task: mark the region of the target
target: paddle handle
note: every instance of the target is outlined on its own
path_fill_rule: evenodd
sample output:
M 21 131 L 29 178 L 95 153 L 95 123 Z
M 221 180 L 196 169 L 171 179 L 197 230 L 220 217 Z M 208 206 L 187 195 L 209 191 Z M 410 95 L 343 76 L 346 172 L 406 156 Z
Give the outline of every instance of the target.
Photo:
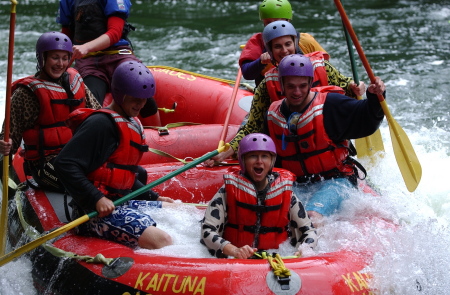
M 115 206 L 121 205 L 126 202 L 156 186 L 182 173 L 187 170 L 192 168 L 201 163 L 215 156 L 221 152 L 229 148 L 229 145 L 225 145 L 221 147 L 200 157 L 178 169 L 142 187 L 123 197 L 118 199 L 113 202 Z M 89 218 L 92 218 L 98 215 L 98 212 L 95 211 L 88 214 Z
M 352 41 L 347 29 L 346 28 L 344 23 L 343 26 L 346 41 L 350 59 L 351 68 L 354 80 L 356 84 L 359 84 L 359 77 L 358 73 L 356 69 L 356 63 L 355 58 Z
M 10 19 L 10 32 L 9 36 L 8 59 L 7 70 L 6 93 L 5 102 L 4 135 L 4 141 L 9 141 L 10 128 L 10 109 L 12 89 L 12 75 L 13 67 L 14 45 L 15 40 L 14 37 L 15 33 L 16 13 L 16 7 L 17 1 L 11 1 L 12 3 Z
M 29 243 L 24 245 L 5 255 L 0 257 L 0 267 L 23 254 L 64 233 L 68 231 L 98 215 L 98 212 L 95 211 L 88 214 L 84 215 L 69 223 Z M 229 148 L 228 144 L 203 156 L 166 175 L 159 179 L 150 183 L 135 191 L 113 202 L 115 206 L 120 205 L 129 200 L 173 177 L 211 158 Z
M 360 44 L 347 15 L 344 9 L 340 0 L 334 0 L 336 6 L 340 14 L 345 27 L 350 36 L 357 51 L 365 69 L 368 75 L 371 82 L 374 83 L 376 79 L 371 67 L 366 57 L 362 47 Z M 381 102 L 385 100 L 384 96 L 381 94 L 377 94 L 379 101 Z
M 231 98 L 226 117 L 223 128 L 221 134 L 219 144 L 218 146 L 219 148 L 225 145 L 225 143 L 227 132 L 229 122 L 233 108 L 236 98 L 242 75 L 242 72 L 240 67 L 239 66 L 234 86 Z
M 10 111 L 12 86 L 12 77 L 14 49 L 15 21 L 16 23 L 16 9 L 17 1 L 11 0 L 10 26 L 9 35 L 8 57 L 7 72 L 5 107 L 4 130 L 4 141 L 9 142 L 10 126 Z M 6 238 L 8 218 L 8 191 L 9 169 L 9 156 L 4 156 L 3 159 L 2 196 L 2 203 L 0 217 L 0 255 L 4 255 L 6 248 Z

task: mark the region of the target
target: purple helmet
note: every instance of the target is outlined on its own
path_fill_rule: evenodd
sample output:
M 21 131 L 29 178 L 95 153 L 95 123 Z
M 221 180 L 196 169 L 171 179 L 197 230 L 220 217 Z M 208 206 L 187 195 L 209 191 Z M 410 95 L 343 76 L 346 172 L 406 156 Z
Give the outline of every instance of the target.
M 54 32 L 48 32 L 41 35 L 38 40 L 36 44 L 36 57 L 38 62 L 37 69 L 40 70 L 44 67 L 44 53 L 48 51 L 55 50 L 61 50 L 69 52 L 69 56 L 73 53 L 72 47 L 72 43 L 69 37 L 61 32 L 57 32 L 53 31 Z
M 266 50 L 269 54 L 272 59 L 273 55 L 271 47 L 269 43 L 274 39 L 283 36 L 289 35 L 293 37 L 295 46 L 297 52 L 298 43 L 298 39 L 297 32 L 294 27 L 291 23 L 287 21 L 279 20 L 280 21 L 275 21 L 267 25 L 264 29 L 262 34 L 263 36 L 263 40 Z
M 154 96 L 156 89 L 155 81 L 153 76 L 148 68 L 140 62 L 132 61 L 125 61 L 116 68 L 113 74 L 111 85 L 111 91 L 114 101 L 120 106 L 123 102 L 125 94 L 133 97 L 145 99 L 149 99 Z
M 272 160 L 272 164 L 271 168 L 273 168 L 275 162 L 276 148 L 274 143 L 272 139 L 268 136 L 264 134 L 260 133 L 251 133 L 242 139 L 239 144 L 238 154 L 238 158 L 240 165 L 242 175 L 245 173 L 245 165 L 243 156 L 248 152 L 257 151 L 268 151 L 274 156 Z
M 283 77 L 286 76 L 292 76 L 309 77 L 314 78 L 314 69 L 312 64 L 309 58 L 300 54 L 293 54 L 287 56 L 282 59 L 278 66 L 279 77 L 279 81 L 283 92 L 284 92 Z

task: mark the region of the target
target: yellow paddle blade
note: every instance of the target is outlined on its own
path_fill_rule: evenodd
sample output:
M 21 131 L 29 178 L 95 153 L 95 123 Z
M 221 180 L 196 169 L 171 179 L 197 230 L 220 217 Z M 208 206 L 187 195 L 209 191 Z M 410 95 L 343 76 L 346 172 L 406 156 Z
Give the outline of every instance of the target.
M 5 255 L 0 257 L 0 267 L 25 253 L 30 251 L 50 240 L 64 233 L 89 220 L 89 215 L 84 215 L 73 221 L 47 234 L 36 239 L 29 243 L 24 245 Z
M 391 138 L 395 156 L 403 178 L 407 187 L 408 191 L 413 192 L 417 188 L 422 176 L 422 170 L 421 165 L 410 142 L 408 137 L 401 127 L 392 116 L 385 100 L 380 102 L 389 124 Z
M 384 151 L 384 145 L 382 139 L 380 130 L 378 129 L 376 132 L 369 136 L 363 138 L 359 138 L 355 140 L 355 144 L 358 158 L 367 157 L 371 157 L 375 155 L 377 153 L 381 151 Z
M 363 138 L 356 139 L 355 142 L 357 153 L 358 158 L 366 157 L 370 157 L 371 162 L 375 162 L 373 156 L 377 153 L 381 151 L 385 152 L 384 151 L 384 146 L 381 134 L 381 133 L 378 128 L 377 131 L 371 135 Z M 358 100 L 364 99 L 360 96 L 356 96 Z

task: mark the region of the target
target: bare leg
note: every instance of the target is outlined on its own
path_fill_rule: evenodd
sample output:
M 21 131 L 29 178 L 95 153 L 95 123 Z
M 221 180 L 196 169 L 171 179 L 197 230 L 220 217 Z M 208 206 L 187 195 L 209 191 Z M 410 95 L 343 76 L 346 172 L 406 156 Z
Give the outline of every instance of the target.
M 138 241 L 138 243 L 141 248 L 152 249 L 158 249 L 167 246 L 172 245 L 173 243 L 171 236 L 162 230 L 154 226 L 149 226 L 143 233 L 140 237 Z

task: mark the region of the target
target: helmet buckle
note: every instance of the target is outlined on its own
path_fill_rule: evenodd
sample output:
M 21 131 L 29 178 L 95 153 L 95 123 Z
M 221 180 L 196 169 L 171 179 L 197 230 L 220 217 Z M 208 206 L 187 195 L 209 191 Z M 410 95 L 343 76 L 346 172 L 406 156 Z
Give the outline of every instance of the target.
M 134 53 L 130 50 L 128 49 L 120 49 L 119 51 L 118 49 L 118 54 L 125 55 L 129 55 Z

